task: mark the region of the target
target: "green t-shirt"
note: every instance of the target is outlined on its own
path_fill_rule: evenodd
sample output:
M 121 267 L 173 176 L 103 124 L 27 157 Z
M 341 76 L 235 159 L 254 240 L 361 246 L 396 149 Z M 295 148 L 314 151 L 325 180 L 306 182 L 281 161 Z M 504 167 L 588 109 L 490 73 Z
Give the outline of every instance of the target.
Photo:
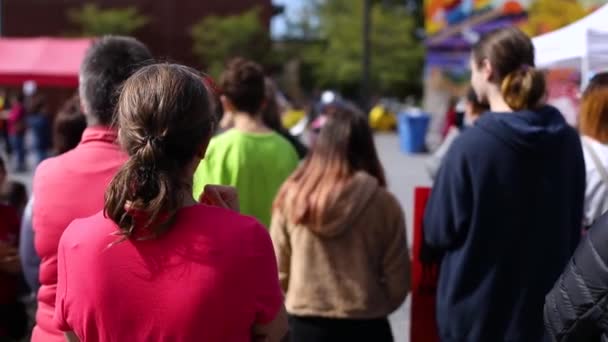
M 240 209 L 243 214 L 255 217 L 264 225 L 269 226 L 271 218 L 272 204 L 279 189 L 288 176 L 294 171 L 298 164 L 298 157 L 295 150 L 289 142 L 281 136 L 275 133 L 246 133 L 232 129 L 212 139 L 206 154 L 206 158 L 200 163 L 194 176 L 193 192 L 196 199 L 200 197 L 206 184 L 230 185 L 237 188 L 240 202 Z

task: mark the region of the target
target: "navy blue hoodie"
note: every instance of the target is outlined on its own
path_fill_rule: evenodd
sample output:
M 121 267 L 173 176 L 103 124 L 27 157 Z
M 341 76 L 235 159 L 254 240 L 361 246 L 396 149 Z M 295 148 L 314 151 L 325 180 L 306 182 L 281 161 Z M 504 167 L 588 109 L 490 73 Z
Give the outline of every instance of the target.
M 543 316 L 544 299 L 563 270 L 580 239 L 585 185 L 584 161 L 578 134 L 570 127 L 555 108 L 547 106 L 537 110 L 512 113 L 486 113 L 454 142 L 443 163 L 433 188 L 424 219 L 425 248 L 442 259 L 437 298 L 439 332 L 442 342 L 487 342 L 508 341 L 527 342 L 542 341 L 544 337 Z

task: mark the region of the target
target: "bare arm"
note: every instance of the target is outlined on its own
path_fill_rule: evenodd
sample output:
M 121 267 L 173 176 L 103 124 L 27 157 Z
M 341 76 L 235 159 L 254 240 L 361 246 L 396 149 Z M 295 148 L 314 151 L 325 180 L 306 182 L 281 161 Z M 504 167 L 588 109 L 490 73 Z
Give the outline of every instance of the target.
M 286 335 L 288 331 L 288 322 L 287 315 L 284 305 L 277 314 L 274 320 L 267 324 L 261 325 L 255 325 L 253 328 L 253 341 L 276 342 L 280 342 Z
M 15 274 L 19 274 L 21 271 L 21 264 L 17 249 L 14 247 L 4 243 L 0 241 L 0 272 L 14 275 Z

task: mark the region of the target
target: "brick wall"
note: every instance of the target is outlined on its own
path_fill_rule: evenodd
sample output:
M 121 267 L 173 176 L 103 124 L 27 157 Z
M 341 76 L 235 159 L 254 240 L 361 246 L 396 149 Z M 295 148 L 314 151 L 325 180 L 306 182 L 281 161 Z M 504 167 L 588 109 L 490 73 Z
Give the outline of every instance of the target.
M 265 27 L 269 28 L 272 14 L 272 7 L 271 0 L 95 0 L 99 7 L 114 7 L 121 8 L 131 6 L 137 7 L 141 13 L 149 17 L 151 21 L 136 36 L 149 46 L 157 57 L 163 58 L 199 67 L 196 57 L 192 53 L 192 40 L 190 34 L 191 27 L 202 18 L 208 15 L 223 15 L 236 14 L 256 6 L 261 9 L 263 23 Z M 77 31 L 76 27 L 72 26 L 67 17 L 67 11 L 71 8 L 77 8 L 91 1 L 81 0 L 0 0 L 2 7 L 0 11 L 2 15 L 2 35 L 7 36 L 25 37 L 38 36 L 60 36 L 69 34 Z

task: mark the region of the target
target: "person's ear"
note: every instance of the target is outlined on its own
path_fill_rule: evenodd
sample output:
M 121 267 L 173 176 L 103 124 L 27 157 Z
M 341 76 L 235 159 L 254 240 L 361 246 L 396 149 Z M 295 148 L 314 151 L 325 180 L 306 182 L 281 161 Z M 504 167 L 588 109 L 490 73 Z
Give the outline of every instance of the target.
M 82 96 L 79 96 L 79 105 L 81 113 L 88 115 L 88 111 L 87 104 L 85 100 Z
M 235 108 L 232 102 L 229 98 L 224 95 L 223 94 L 220 98 L 221 103 L 224 110 L 224 112 L 234 112 L 235 110 Z
M 493 68 L 489 60 L 490 59 L 484 59 L 483 61 L 481 70 L 486 80 L 489 81 L 492 79 L 493 75 Z

